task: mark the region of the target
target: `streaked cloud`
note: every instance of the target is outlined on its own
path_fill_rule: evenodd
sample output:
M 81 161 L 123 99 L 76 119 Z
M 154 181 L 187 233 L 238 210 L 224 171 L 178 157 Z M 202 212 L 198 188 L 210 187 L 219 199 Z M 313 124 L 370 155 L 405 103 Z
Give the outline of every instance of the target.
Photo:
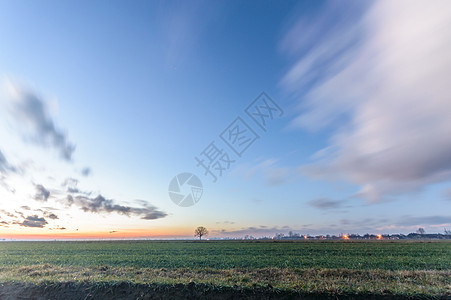
M 43 213 L 45 217 L 53 220 L 59 219 L 59 217 L 55 214 L 51 212 L 45 211 Z
M 50 196 L 50 191 L 46 189 L 43 185 L 39 184 L 37 185 L 35 185 L 36 191 L 36 192 L 33 198 L 34 200 L 39 201 L 46 202 Z
M 65 230 L 68 228 L 64 227 L 57 227 L 53 228 L 49 228 L 49 230 Z
M 10 171 L 14 171 L 15 169 L 14 167 L 10 165 L 6 159 L 6 158 L 1 150 L 0 151 L 0 173 L 4 173 Z
M 328 198 L 318 198 L 316 199 L 310 200 L 308 204 L 316 208 L 324 210 L 342 208 L 344 204 L 344 201 L 335 200 Z
M 340 18 L 343 13 L 333 9 L 340 1 L 332 1 L 324 7 L 322 16 L 309 27 L 302 25 L 305 20 L 301 20 L 284 39 L 282 48 L 289 55 L 298 57 L 297 63 L 288 71 L 281 83 L 287 90 L 299 98 L 303 112 L 293 121 L 292 126 L 313 130 L 331 128 L 333 132 L 327 149 L 314 164 L 302 167 L 305 175 L 324 179 L 343 178 L 362 187 L 356 195 L 372 202 L 389 200 L 398 195 L 419 191 L 427 185 L 451 179 L 451 125 L 451 85 L 451 30 L 451 3 L 447 1 L 378 1 L 367 7 L 364 13 L 347 14 L 346 18 Z M 313 34 L 323 30 L 325 26 L 335 27 L 331 33 L 337 38 Z M 319 65 L 323 70 L 321 74 L 316 71 Z
M 6 91 L 6 95 L 3 100 L 12 120 L 15 122 L 17 127 L 25 132 L 27 140 L 41 146 L 50 146 L 58 150 L 63 159 L 70 161 L 73 153 L 75 149 L 75 145 L 68 141 L 68 139 L 64 131 L 57 127 L 48 110 L 45 100 L 34 91 L 15 84 L 9 80 L 5 85 L 7 86 Z
M 75 196 L 69 195 L 64 199 L 61 202 L 67 206 L 77 206 L 85 212 L 98 213 L 110 213 L 114 212 L 120 214 L 128 216 L 138 216 L 142 219 L 148 220 L 152 220 L 166 217 L 168 215 L 166 213 L 159 210 L 154 206 L 149 204 L 144 201 L 140 201 L 143 207 L 135 207 L 127 206 L 116 204 L 114 200 L 104 198 L 102 195 L 92 198 L 85 196 Z
M 8 191 L 12 193 L 15 193 L 15 189 L 7 183 L 7 178 L 10 173 L 18 172 L 17 171 L 17 169 L 9 163 L 0 148 L 0 186 L 1 186 Z
M 0 215 L 3 215 L 1 225 L 8 227 L 11 225 L 18 225 L 24 227 L 40 228 L 44 228 L 48 223 L 47 219 L 52 220 L 58 220 L 59 218 L 57 215 L 49 211 L 38 208 L 39 209 L 34 209 L 27 206 L 20 206 L 23 211 L 15 209 L 14 214 L 5 210 L 0 210 Z M 28 212 L 26 217 L 24 211 Z

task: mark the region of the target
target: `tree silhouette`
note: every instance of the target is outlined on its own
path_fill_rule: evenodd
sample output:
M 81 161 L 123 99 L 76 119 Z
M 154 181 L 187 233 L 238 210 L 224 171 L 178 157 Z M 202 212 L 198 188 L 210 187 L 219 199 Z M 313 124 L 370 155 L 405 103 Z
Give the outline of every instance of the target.
M 425 232 L 424 228 L 420 228 L 422 227 L 418 228 L 417 233 L 423 235 Z
M 196 237 L 199 237 L 200 241 L 202 237 L 203 236 L 208 235 L 208 231 L 205 227 L 201 226 L 200 226 L 198 227 L 197 227 L 194 233 L 195 238 Z

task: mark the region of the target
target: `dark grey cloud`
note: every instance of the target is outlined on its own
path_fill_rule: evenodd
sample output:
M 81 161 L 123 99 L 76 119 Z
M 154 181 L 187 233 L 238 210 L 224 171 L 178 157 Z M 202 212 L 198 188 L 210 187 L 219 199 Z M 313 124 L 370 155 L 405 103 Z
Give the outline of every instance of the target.
M 0 213 L 1 213 L 7 216 L 12 218 L 16 218 L 16 214 L 15 216 L 14 214 L 3 209 L 0 209 Z
M 91 168 L 87 167 L 86 167 L 82 169 L 81 174 L 86 177 L 89 177 L 87 176 L 91 175 L 92 171 Z
M 67 190 L 67 192 L 72 194 L 76 193 L 80 193 L 80 190 L 76 187 L 68 187 Z
M 81 190 L 78 187 L 79 180 L 74 178 L 67 178 L 61 185 L 64 187 L 66 187 L 66 192 L 70 194 L 81 194 L 85 196 L 90 196 L 91 194 L 91 192 Z
M 114 212 L 120 214 L 128 216 L 138 216 L 142 219 L 150 220 L 162 218 L 167 216 L 167 214 L 157 209 L 155 206 L 151 205 L 144 201 L 140 201 L 143 207 L 134 207 L 115 204 L 114 200 L 104 198 L 102 195 L 92 198 L 85 196 L 75 196 L 69 195 L 62 201 L 65 205 L 70 206 L 74 205 L 86 212 L 99 213 L 110 213 Z
M 89 196 L 93 193 L 91 192 L 81 190 L 77 187 L 67 187 L 67 193 L 72 194 L 80 194 L 85 196 Z
M 309 203 L 308 204 L 316 208 L 324 210 L 331 209 L 335 209 L 342 208 L 345 201 L 335 200 L 328 198 L 322 197 L 324 198 L 319 198 L 309 201 Z
M 31 211 L 35 212 L 42 213 L 45 218 L 51 219 L 55 220 L 60 218 L 55 214 L 50 211 L 49 211 L 45 209 L 32 209 L 28 206 L 21 206 L 22 209 L 26 211 Z M 23 213 L 21 212 L 16 211 L 16 213 L 20 213 L 23 218 Z
M 24 215 L 24 213 L 20 211 L 17 210 L 13 211 L 20 216 L 20 217 L 25 218 Z
M 60 201 L 68 207 L 72 206 L 75 202 L 74 197 L 71 195 L 66 195 L 68 196 L 64 199 Z
M 45 220 L 45 218 L 37 216 L 38 215 L 31 215 L 33 216 L 28 216 L 24 219 L 22 223 L 19 223 L 21 226 L 26 227 L 42 228 L 49 223 Z
M 41 201 L 46 202 L 50 196 L 50 192 L 42 185 L 38 184 L 39 185 L 35 185 L 36 191 L 35 195 L 34 195 L 33 199 L 37 201 Z
M 66 187 L 70 186 L 72 187 L 76 187 L 78 185 L 79 181 L 78 179 L 70 177 L 69 177 L 65 179 L 64 182 L 61 183 L 61 186 Z
M 54 121 L 51 117 L 44 100 L 31 90 L 27 90 L 15 85 L 11 84 L 11 89 L 10 98 L 8 102 L 8 106 L 12 119 L 20 126 L 27 129 L 30 140 L 36 144 L 43 146 L 51 146 L 59 150 L 61 157 L 69 162 L 76 147 L 73 144 L 69 142 L 65 133 L 55 125 Z
M 57 219 L 59 219 L 59 217 L 55 214 L 51 212 L 45 211 L 43 213 L 46 218 L 54 220 Z
M 60 226 L 53 228 L 49 228 L 49 230 L 66 230 L 66 227 L 58 227 Z

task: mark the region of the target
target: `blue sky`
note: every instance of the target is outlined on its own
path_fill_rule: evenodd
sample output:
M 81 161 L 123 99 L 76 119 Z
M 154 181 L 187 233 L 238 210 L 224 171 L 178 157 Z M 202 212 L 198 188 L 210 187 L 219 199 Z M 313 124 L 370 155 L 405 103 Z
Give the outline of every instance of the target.
M 196 226 L 207 226 L 212 237 L 252 235 L 267 236 L 292 230 L 303 234 L 350 233 L 409 233 L 422 226 L 429 232 L 442 232 L 444 227 L 451 227 L 451 139 L 451 103 L 448 83 L 451 78 L 451 44 L 449 3 L 440 0 L 427 4 L 417 1 L 405 2 L 251 1 L 133 1 L 62 2 L 56 1 L 3 1 L 0 5 L 0 126 L 0 155 L 0 236 L 113 237 L 189 237 Z M 173 177 L 182 172 L 194 173 L 202 181 L 204 189 L 200 201 L 191 207 L 179 207 L 169 199 L 168 186 Z M 239 115 L 260 137 L 239 158 L 221 141 L 220 135 Z M 198 167 L 195 158 L 213 141 L 235 161 L 215 182 Z M 264 133 L 245 113 L 245 109 L 264 90 L 283 110 L 283 115 L 273 117 Z

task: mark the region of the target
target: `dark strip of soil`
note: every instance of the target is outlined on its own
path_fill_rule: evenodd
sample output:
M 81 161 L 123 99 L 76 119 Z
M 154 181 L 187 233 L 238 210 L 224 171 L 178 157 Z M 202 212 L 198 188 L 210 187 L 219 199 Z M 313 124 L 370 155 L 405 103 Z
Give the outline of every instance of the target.
M 337 295 L 315 294 L 300 294 L 296 292 L 284 291 L 277 290 L 270 287 L 264 288 L 219 287 L 205 284 L 177 284 L 173 285 L 165 284 L 156 284 L 144 285 L 124 283 L 112 284 L 79 284 L 68 282 L 69 283 L 45 284 L 38 285 L 18 283 L 6 283 L 0 284 L 0 299 L 34 299 L 38 300 L 45 299 L 62 299 L 66 300 L 85 299 L 122 299 L 120 300 L 137 299 L 310 299 L 352 299 L 357 300 L 370 299 L 375 300 L 398 299 L 451 299 L 451 296 L 429 297 L 425 295 L 416 297 L 412 297 L 392 295 Z

